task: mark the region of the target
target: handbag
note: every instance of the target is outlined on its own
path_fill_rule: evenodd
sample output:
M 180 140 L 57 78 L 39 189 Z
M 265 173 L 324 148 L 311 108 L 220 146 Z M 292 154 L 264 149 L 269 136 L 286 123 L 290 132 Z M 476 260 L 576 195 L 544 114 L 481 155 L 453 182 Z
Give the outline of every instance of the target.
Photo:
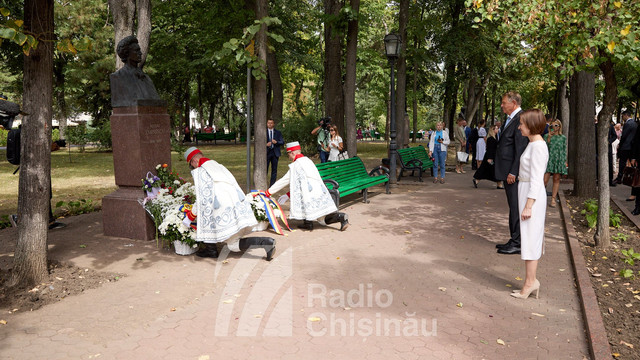
M 623 173 L 622 180 L 622 184 L 633 187 L 640 187 L 640 171 L 637 167 L 633 166 L 628 166 L 624 168 Z
M 467 162 L 467 161 L 469 154 L 465 152 L 461 151 L 458 151 L 457 153 L 457 157 L 459 162 Z
M 337 157 L 337 161 L 349 159 L 349 156 L 347 151 L 341 151 Z

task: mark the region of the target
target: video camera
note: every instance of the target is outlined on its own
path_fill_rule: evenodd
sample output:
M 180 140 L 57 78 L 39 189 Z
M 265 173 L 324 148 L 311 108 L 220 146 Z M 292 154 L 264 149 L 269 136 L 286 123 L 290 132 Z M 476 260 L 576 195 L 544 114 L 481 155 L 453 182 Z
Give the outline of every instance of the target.
M 322 117 L 319 121 L 318 119 L 318 125 L 325 129 L 331 124 L 331 117 L 327 117 L 323 118 Z
M 13 121 L 18 114 L 20 114 L 20 106 L 17 104 L 6 100 L 4 96 L 0 95 L 0 124 L 4 129 L 10 130 L 12 126 Z

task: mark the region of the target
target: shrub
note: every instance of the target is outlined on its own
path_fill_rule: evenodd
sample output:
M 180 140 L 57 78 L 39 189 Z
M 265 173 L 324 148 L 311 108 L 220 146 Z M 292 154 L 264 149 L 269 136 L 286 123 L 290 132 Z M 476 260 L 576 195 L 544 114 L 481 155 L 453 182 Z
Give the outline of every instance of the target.
M 278 123 L 277 128 L 282 132 L 285 144 L 289 142 L 298 141 L 302 147 L 302 151 L 305 155 L 310 156 L 317 153 L 317 135 L 311 135 L 311 131 L 317 126 L 317 120 L 315 117 L 308 115 L 309 116 L 286 119 Z
M 583 204 L 584 208 L 581 212 L 582 215 L 584 215 L 590 228 L 594 228 L 597 224 L 598 208 L 598 202 L 594 199 L 587 199 Z M 609 226 L 619 228 L 621 225 L 622 218 L 620 214 L 614 213 L 610 207 L 609 212 Z
M 77 126 L 73 127 L 67 127 L 66 132 L 67 141 L 71 144 L 80 145 L 80 152 L 85 152 L 85 147 L 89 140 L 89 137 L 87 131 L 86 123 L 82 123 Z
M 93 129 L 89 135 L 89 140 L 97 145 L 100 150 L 108 150 L 112 148 L 112 142 L 110 125 L 110 121 L 104 121 L 94 129 Z
M 7 145 L 7 140 L 8 130 L 2 129 L 0 129 L 0 146 L 4 146 L 3 147 Z
M 53 129 L 52 132 L 52 141 L 56 141 L 60 139 L 60 133 L 59 129 Z

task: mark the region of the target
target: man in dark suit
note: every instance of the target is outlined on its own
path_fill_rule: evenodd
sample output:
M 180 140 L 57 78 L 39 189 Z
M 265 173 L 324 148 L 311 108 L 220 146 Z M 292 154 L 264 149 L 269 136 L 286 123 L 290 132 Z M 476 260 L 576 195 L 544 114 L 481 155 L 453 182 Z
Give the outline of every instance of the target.
M 283 137 L 280 131 L 275 129 L 275 123 L 273 119 L 269 119 L 267 122 L 267 135 L 268 141 L 266 145 L 267 147 L 267 173 L 271 165 L 271 169 L 270 186 L 274 184 L 277 179 L 277 170 L 279 157 L 281 156 L 281 152 L 280 148 L 284 143 Z
M 521 241 L 520 236 L 520 229 L 518 201 L 518 186 L 517 179 L 519 171 L 520 157 L 528 143 L 528 138 L 523 136 L 519 130 L 520 114 L 522 111 L 521 106 L 521 96 L 516 92 L 511 91 L 503 95 L 501 105 L 501 109 L 508 117 L 500 129 L 500 134 L 496 152 L 495 163 L 495 176 L 497 180 L 503 181 L 509 207 L 509 221 L 510 239 L 507 243 L 496 245 L 499 254 L 520 254 Z
M 615 181 L 619 184 L 621 183 L 623 171 L 626 166 L 627 162 L 630 158 L 632 150 L 632 146 L 638 126 L 632 117 L 632 114 L 630 110 L 626 110 L 620 115 L 623 123 L 622 133 L 618 147 L 617 155 L 619 159 L 619 168 L 618 175 Z M 633 196 L 629 200 L 636 200 Z

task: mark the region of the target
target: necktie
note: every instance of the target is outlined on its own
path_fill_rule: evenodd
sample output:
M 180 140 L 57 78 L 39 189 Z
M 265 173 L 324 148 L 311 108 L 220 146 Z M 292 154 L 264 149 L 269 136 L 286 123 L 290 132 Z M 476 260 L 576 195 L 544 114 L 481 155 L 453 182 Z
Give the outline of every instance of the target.
M 269 139 L 268 139 L 270 143 L 273 139 L 273 130 L 270 129 L 269 132 Z M 273 148 L 273 144 L 272 145 L 271 143 L 270 148 Z
M 511 120 L 511 116 L 508 116 L 506 121 L 505 124 L 505 128 L 506 128 Z

